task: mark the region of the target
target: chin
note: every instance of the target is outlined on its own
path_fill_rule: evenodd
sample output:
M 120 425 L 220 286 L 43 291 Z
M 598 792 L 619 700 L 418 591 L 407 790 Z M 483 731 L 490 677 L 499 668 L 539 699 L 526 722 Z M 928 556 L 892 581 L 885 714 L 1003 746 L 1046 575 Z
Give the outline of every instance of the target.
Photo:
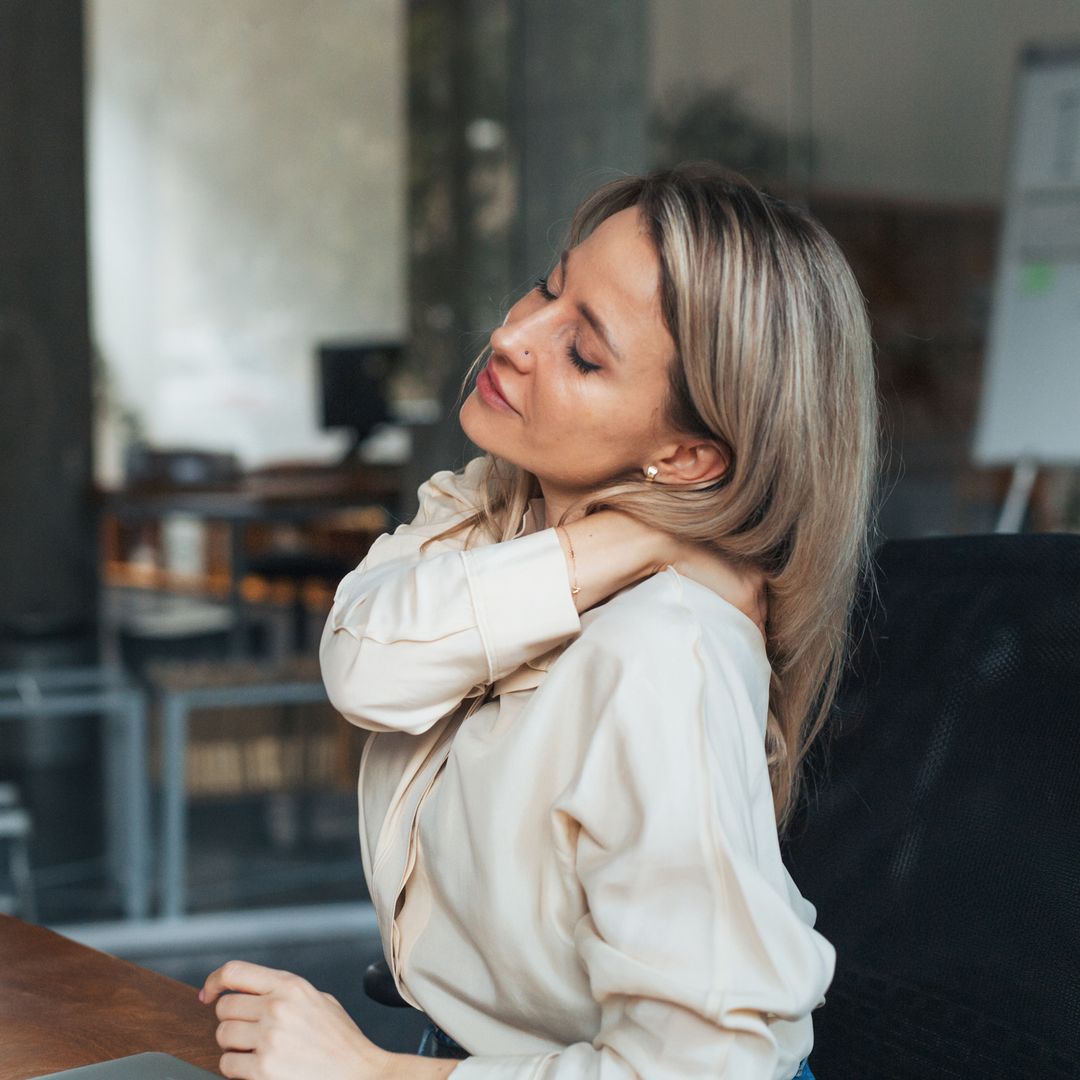
M 483 405 L 475 400 L 477 392 L 475 388 L 466 399 L 459 411 L 459 424 L 463 432 L 470 441 L 485 452 L 502 457 L 497 436 L 493 436 L 489 426 L 484 424 L 482 413 Z
M 484 437 L 483 424 L 476 422 L 476 414 L 478 410 L 478 406 L 475 400 L 477 392 L 475 388 L 465 400 L 459 410 L 458 418 L 460 427 L 466 436 L 478 446 L 482 446 Z
M 518 460 L 512 452 L 507 453 L 507 448 L 482 420 L 477 420 L 478 407 L 467 399 L 459 411 L 459 424 L 466 437 L 479 449 L 508 463 L 527 469 L 529 467 Z

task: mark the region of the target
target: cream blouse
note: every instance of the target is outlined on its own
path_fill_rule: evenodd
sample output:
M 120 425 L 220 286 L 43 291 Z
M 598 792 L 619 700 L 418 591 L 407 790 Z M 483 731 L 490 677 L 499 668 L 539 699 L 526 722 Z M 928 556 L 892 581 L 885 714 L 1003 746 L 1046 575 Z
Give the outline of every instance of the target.
M 319 649 L 329 699 L 346 719 L 372 732 L 360 761 L 359 794 L 362 862 L 386 954 L 401 994 L 474 1055 L 455 1068 L 454 1080 L 703 1080 L 789 1080 L 813 1045 L 811 1018 L 834 974 L 835 948 L 813 928 L 816 910 L 799 892 L 781 862 L 764 748 L 770 667 L 757 626 L 718 594 L 669 568 L 626 588 L 579 616 L 572 601 L 568 569 L 555 529 L 544 527 L 543 501 L 533 500 L 514 539 L 463 548 L 463 533 L 419 551 L 420 543 L 470 512 L 477 502 L 485 458 L 479 457 L 458 473 L 440 471 L 420 487 L 418 516 L 375 542 L 363 562 L 341 582 Z

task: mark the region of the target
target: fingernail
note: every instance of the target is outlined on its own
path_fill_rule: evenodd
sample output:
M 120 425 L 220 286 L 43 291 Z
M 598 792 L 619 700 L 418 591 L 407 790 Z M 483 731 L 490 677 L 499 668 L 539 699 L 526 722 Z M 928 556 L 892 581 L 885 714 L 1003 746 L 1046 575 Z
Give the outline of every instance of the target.
M 197 995 L 199 1000 L 202 1002 L 205 1002 L 204 990 L 200 988 Z

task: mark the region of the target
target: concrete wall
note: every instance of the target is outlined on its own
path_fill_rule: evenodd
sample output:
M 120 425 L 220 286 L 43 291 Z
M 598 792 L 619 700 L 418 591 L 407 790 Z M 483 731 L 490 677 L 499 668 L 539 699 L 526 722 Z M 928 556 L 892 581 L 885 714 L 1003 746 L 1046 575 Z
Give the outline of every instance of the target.
M 527 289 L 538 274 L 548 270 L 562 248 L 575 206 L 594 188 L 623 174 L 647 169 L 646 130 L 647 0 L 592 0 L 587 5 L 570 0 L 545 0 L 544 4 L 515 0 L 509 76 L 511 140 L 515 148 L 520 199 L 512 240 L 511 281 Z
M 99 475 L 111 479 L 118 469 L 117 403 L 134 413 L 152 442 L 235 451 L 250 465 L 281 458 L 328 458 L 340 451 L 342 439 L 319 431 L 313 343 L 332 336 L 402 337 L 405 327 L 404 0 L 188 0 L 176 5 L 138 0 L 87 0 L 89 55 L 88 111 L 93 335 L 108 367 L 114 407 L 112 422 L 101 429 Z
M 1080 39 L 1080 2 L 1065 0 L 777 0 L 651 0 L 651 98 L 655 102 L 680 83 L 735 84 L 764 119 L 798 135 L 808 122 L 818 148 L 812 180 L 819 187 L 942 201 L 996 202 L 1002 194 L 1008 145 L 1008 111 L 1017 51 L 1030 41 Z

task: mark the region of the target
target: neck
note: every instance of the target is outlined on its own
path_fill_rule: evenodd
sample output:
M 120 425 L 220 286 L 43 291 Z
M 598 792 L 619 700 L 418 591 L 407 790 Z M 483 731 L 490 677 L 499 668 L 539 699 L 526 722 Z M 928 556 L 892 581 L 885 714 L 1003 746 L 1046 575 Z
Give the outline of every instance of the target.
M 540 479 L 539 484 L 544 503 L 545 513 L 545 527 L 550 528 L 557 524 L 565 511 L 580 498 L 583 493 L 557 487 Z M 581 516 L 581 511 L 572 511 L 567 521 L 573 521 Z

